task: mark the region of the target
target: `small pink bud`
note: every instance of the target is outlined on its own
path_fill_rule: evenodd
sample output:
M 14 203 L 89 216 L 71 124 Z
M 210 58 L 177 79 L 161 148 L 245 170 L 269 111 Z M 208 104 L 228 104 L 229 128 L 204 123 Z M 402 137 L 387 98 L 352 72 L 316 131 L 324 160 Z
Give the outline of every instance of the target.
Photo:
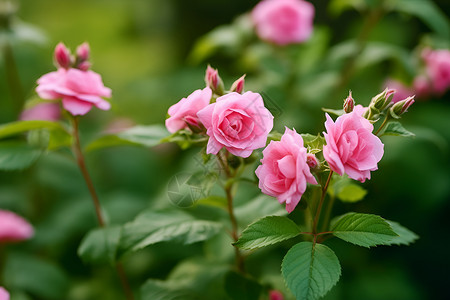
M 86 71 L 90 69 L 91 65 L 91 63 L 87 61 L 86 61 L 79 63 L 77 67 L 79 69 L 83 71 Z
M 310 153 L 308 153 L 306 157 L 306 162 L 310 169 L 317 169 L 319 167 L 320 163 L 314 154 Z
M 244 89 L 245 79 L 246 74 L 245 76 L 245 74 L 242 76 L 233 83 L 231 87 L 231 92 L 236 92 L 240 94 L 242 94 Z
M 86 61 L 89 59 L 90 49 L 89 44 L 86 42 L 84 42 L 84 43 L 78 46 L 76 50 L 77 61 L 82 62 Z
M 72 59 L 70 51 L 61 41 L 56 47 L 54 53 L 54 55 L 57 66 L 65 69 L 69 69 L 71 67 L 72 63 Z
M 411 96 L 394 104 L 391 108 L 390 110 L 391 116 L 397 119 L 401 117 L 400 116 L 406 112 L 407 112 L 408 108 L 415 102 L 414 97 L 415 96 Z
M 372 98 L 372 100 L 370 106 L 372 106 L 381 112 L 382 111 L 387 107 L 388 107 L 391 102 L 396 90 L 392 89 L 386 88 L 383 92 L 379 94 Z
M 272 300 L 284 300 L 284 298 L 283 294 L 279 291 L 275 290 L 271 290 L 269 293 L 269 299 Z
M 218 73 L 218 69 L 214 69 L 209 65 L 208 64 L 205 76 L 205 82 L 207 87 L 211 88 L 211 89 L 215 94 L 219 95 L 223 95 L 224 91 L 224 86 L 223 82 Z
M 353 111 L 355 105 L 355 101 L 354 100 L 352 97 L 352 93 L 353 92 L 349 91 L 349 95 L 348 96 L 344 101 L 343 110 L 346 112 L 344 113 L 349 113 Z

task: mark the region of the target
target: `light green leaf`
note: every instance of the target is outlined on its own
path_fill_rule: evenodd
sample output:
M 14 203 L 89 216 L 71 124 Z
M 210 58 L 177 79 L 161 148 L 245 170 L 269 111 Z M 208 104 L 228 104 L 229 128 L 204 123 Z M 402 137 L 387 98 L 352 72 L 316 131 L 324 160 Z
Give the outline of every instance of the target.
M 386 220 L 389 224 L 393 230 L 398 236 L 394 237 L 392 240 L 387 243 L 387 245 L 408 245 L 416 241 L 419 237 L 418 235 L 396 222 L 392 221 Z
M 356 213 L 349 213 L 337 218 L 337 220 L 332 222 L 333 224 L 331 230 L 335 236 L 345 241 L 364 247 L 370 247 L 378 245 L 389 245 L 392 239 L 397 236 L 387 221 L 377 215 Z
M 323 111 L 330 114 L 337 116 L 340 116 L 344 114 L 345 113 L 343 109 L 336 109 L 322 108 L 322 112 Z
M 12 136 L 32 130 L 41 129 L 57 130 L 61 130 L 66 131 L 64 127 L 60 123 L 47 121 L 18 121 L 16 122 L 8 123 L 0 126 L 0 139 L 7 137 Z
M 0 170 L 22 170 L 29 167 L 38 159 L 42 152 L 42 149 L 32 146 L 24 142 L 18 141 L 5 141 L 0 143 Z
M 397 11 L 412 15 L 418 17 L 421 21 L 429 26 L 433 30 L 440 35 L 446 38 L 450 38 L 450 26 L 448 18 L 446 16 L 433 1 L 427 0 L 395 0 L 397 1 L 386 2 L 391 5 L 390 8 Z
M 352 203 L 357 202 L 363 199 L 367 193 L 367 190 L 356 184 L 352 183 L 348 183 L 340 188 L 338 191 L 337 196 L 341 201 L 346 202 Z
M 108 147 L 119 146 L 137 146 L 152 147 L 157 145 L 162 142 L 160 141 L 169 135 L 169 133 L 165 127 L 161 125 L 139 125 L 116 134 L 103 136 L 92 142 L 86 146 L 86 151 L 91 151 L 100 149 Z
M 195 202 L 195 205 L 204 205 L 218 207 L 225 209 L 227 209 L 227 199 L 223 197 L 219 196 L 212 195 L 204 198 L 202 198 L 200 199 Z
M 396 121 L 390 121 L 385 127 L 382 132 L 381 136 L 386 135 L 398 136 L 409 137 L 414 137 L 415 135 L 414 133 L 410 132 L 404 128 L 400 122 Z
M 237 219 L 240 226 L 245 227 L 249 224 L 259 219 L 268 215 L 276 215 L 280 216 L 287 215 L 287 212 L 283 206 L 274 198 L 263 194 L 258 196 L 251 200 L 235 207 L 235 214 Z
M 165 281 L 150 279 L 149 278 L 142 286 L 140 290 L 141 298 L 143 300 L 197 300 L 201 299 L 191 291 L 187 289 L 178 287 L 176 282 Z
M 267 216 L 269 217 L 262 218 L 251 224 L 243 231 L 241 236 L 237 242 L 234 245 L 240 248 L 250 250 L 267 246 L 292 238 L 300 234 L 300 229 L 293 221 L 286 217 L 280 216 Z
M 313 153 L 314 154 L 319 152 L 322 151 L 323 147 L 326 142 L 325 143 L 325 138 L 319 134 L 317 135 L 305 134 L 301 134 L 305 147 L 307 147 L 309 153 Z
M 362 9 L 366 7 L 365 1 L 363 0 L 332 0 L 329 5 L 329 10 L 333 15 L 338 16 L 344 11 L 351 9 L 361 10 Z
M 329 248 L 322 244 L 314 244 L 311 242 L 301 242 L 292 247 L 287 253 L 282 262 L 282 274 L 287 285 L 297 299 L 308 300 L 312 300 L 317 299 L 325 295 L 339 280 L 341 273 L 341 269 L 339 261 L 334 252 Z
M 112 227 L 102 228 L 91 230 L 83 239 L 78 249 L 78 254 L 84 262 L 89 263 L 103 264 L 106 263 L 114 264 L 115 260 L 117 246 L 119 242 L 120 234 L 120 227 L 116 226 Z
M 174 241 L 186 244 L 191 244 L 196 242 L 203 241 L 215 235 L 221 231 L 224 226 L 220 223 L 211 221 L 195 219 L 193 216 L 179 210 L 162 210 L 160 211 L 148 211 L 141 214 L 133 221 L 124 225 L 122 228 L 118 252 L 119 256 L 131 251 L 135 251 L 156 243 L 167 241 Z

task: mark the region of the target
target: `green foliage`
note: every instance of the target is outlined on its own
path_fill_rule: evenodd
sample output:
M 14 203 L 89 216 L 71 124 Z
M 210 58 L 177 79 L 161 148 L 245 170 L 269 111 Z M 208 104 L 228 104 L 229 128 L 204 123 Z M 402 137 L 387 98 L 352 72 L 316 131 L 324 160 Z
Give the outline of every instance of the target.
M 393 230 L 388 222 L 379 216 L 369 214 L 353 213 L 348 213 L 337 218 L 333 223 L 331 230 L 335 236 L 345 241 L 364 247 L 370 247 L 380 245 L 388 245 L 394 237 L 397 237 L 397 233 Z
M 140 125 L 125 130 L 119 133 L 103 136 L 92 142 L 86 146 L 86 151 L 92 151 L 108 147 L 121 146 L 137 146 L 152 147 L 157 145 L 162 142 L 160 141 L 164 138 L 169 134 L 164 126 L 160 125 L 148 125 L 146 126 Z
M 396 222 L 387 220 L 392 229 L 398 236 L 395 237 L 386 244 L 387 245 L 408 245 L 416 241 L 419 237 L 418 235 Z
M 32 146 L 24 142 L 18 141 L 2 141 L 0 144 L 0 170 L 10 171 L 11 170 L 22 170 L 30 166 L 38 159 L 42 152 L 42 149 Z
M 360 201 L 366 196 L 368 190 L 366 190 L 352 180 L 346 176 L 342 176 L 338 177 L 335 176 L 328 190 L 328 191 L 333 197 L 337 197 L 339 199 L 343 202 L 352 203 Z
M 124 225 L 122 229 L 118 251 L 118 255 L 120 256 L 128 252 L 133 252 L 153 244 L 168 241 L 175 241 L 186 245 L 205 240 L 219 233 L 223 227 L 222 223 L 196 219 L 191 215 L 179 210 L 163 210 L 158 211 L 150 210 L 142 213 L 133 221 Z
M 140 292 L 142 300 L 197 300 L 202 299 L 197 295 L 193 292 L 187 289 L 181 288 L 175 283 L 171 282 L 151 279 L 148 279 L 141 287 Z
M 304 146 L 307 148 L 309 153 L 311 153 L 315 154 L 322 151 L 324 145 L 326 144 L 325 139 L 321 134 L 316 135 L 306 134 L 301 134 L 302 137 L 304 142 Z
M 396 121 L 390 121 L 385 127 L 382 131 L 381 135 L 404 136 L 402 137 L 413 137 L 416 135 L 415 134 L 406 130 L 400 122 Z
M 271 215 L 283 216 L 287 214 L 286 210 L 281 206 L 275 198 L 262 194 L 244 203 L 235 206 L 235 214 L 238 222 L 240 226 L 244 227 L 253 222 L 257 220 L 266 216 Z
M 286 217 L 280 216 L 267 216 L 269 217 L 262 218 L 251 224 L 243 231 L 241 236 L 237 242 L 234 245 L 240 248 L 250 250 L 267 246 L 292 238 L 300 234 L 300 229 L 293 221 Z
M 261 285 L 255 280 L 234 271 L 231 271 L 226 274 L 225 279 L 225 288 L 226 292 L 231 299 L 236 300 L 259 300 L 262 289 Z
M 57 130 L 61 130 L 65 131 L 65 129 L 60 123 L 47 121 L 18 121 L 16 122 L 8 123 L 0 126 L 0 139 L 20 134 L 31 130 L 42 129 Z
M 292 247 L 285 256 L 282 263 L 282 273 L 285 280 L 286 284 L 298 300 L 310 300 L 317 299 L 323 296 L 336 284 L 340 277 L 341 273 L 341 269 L 339 261 L 335 254 L 331 249 L 324 245 L 310 242 L 301 242 Z
M 120 236 L 120 227 L 118 226 L 111 227 L 95 229 L 87 233 L 80 245 L 78 249 L 78 254 L 84 262 L 89 263 L 101 264 L 108 263 L 112 265 L 116 262 L 115 261 L 116 251 Z

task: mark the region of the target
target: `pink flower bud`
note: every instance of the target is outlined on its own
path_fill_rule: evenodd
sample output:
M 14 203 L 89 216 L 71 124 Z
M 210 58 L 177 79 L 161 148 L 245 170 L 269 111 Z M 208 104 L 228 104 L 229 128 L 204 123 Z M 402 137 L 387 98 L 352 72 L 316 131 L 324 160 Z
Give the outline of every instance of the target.
M 344 113 L 349 113 L 353 111 L 355 105 L 355 101 L 354 100 L 352 97 L 352 93 L 353 92 L 349 91 L 349 95 L 348 96 L 344 101 L 343 110 L 346 112 Z
M 26 220 L 12 212 L 4 210 L 0 210 L 0 243 L 12 242 L 16 242 L 28 239 L 32 237 L 34 233 L 33 227 L 29 224 Z
M 284 300 L 284 298 L 283 294 L 279 291 L 275 290 L 271 290 L 269 293 L 269 299 L 272 300 Z
M 88 60 L 89 59 L 90 49 L 89 44 L 86 42 L 84 42 L 84 43 L 78 46 L 76 50 L 77 61 L 83 62 Z
M 414 95 L 403 100 L 398 102 L 392 106 L 390 110 L 391 116 L 395 118 L 396 119 L 400 118 L 400 116 L 406 112 L 407 112 L 408 108 L 415 102 L 414 97 Z
M 392 101 L 392 99 L 396 91 L 397 90 L 386 88 L 383 92 L 379 94 L 372 98 L 370 105 L 371 106 L 375 108 L 380 112 L 387 108 Z
M 10 298 L 10 296 L 7 290 L 0 286 L 0 300 L 9 300 Z
M 55 60 L 58 68 L 59 67 L 66 69 L 70 68 L 72 64 L 72 59 L 70 51 L 61 41 L 56 47 L 54 53 Z
M 245 79 L 246 74 L 245 76 L 245 74 L 242 76 L 233 83 L 231 87 L 231 92 L 236 92 L 240 94 L 242 94 L 244 89 Z
M 320 165 L 320 163 L 314 154 L 310 153 L 307 153 L 306 158 L 307 165 L 308 165 L 310 169 L 317 169 Z
M 86 71 L 90 69 L 91 65 L 91 63 L 87 61 L 86 61 L 79 63 L 77 67 L 79 69 L 83 71 Z
M 215 94 L 219 95 L 223 95 L 224 91 L 224 86 L 223 82 L 218 73 L 218 69 L 214 69 L 209 65 L 208 64 L 205 76 L 205 82 L 207 87 L 211 88 L 211 89 Z

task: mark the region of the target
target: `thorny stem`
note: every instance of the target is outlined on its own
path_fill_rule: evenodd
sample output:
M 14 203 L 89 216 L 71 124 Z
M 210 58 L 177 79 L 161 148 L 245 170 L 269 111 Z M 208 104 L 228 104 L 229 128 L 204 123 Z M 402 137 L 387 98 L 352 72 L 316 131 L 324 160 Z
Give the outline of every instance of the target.
M 332 177 L 333 171 L 330 170 L 330 172 L 327 180 L 325 184 L 322 188 L 322 192 L 320 200 L 316 213 L 313 224 L 313 233 L 316 237 L 317 233 L 317 226 L 319 218 L 323 204 L 328 187 Z
M 73 146 L 73 150 L 79 167 L 87 186 L 94 204 L 96 214 L 100 227 L 105 227 L 105 222 L 103 217 L 101 213 L 101 206 L 91 178 L 88 171 L 86 167 L 84 156 L 82 151 L 80 142 L 79 133 L 78 118 L 75 116 L 71 118 L 73 127 L 73 135 L 75 140 Z M 119 262 L 117 262 L 115 267 L 119 278 L 123 288 L 127 300 L 134 300 L 133 294 L 125 274 L 122 264 Z

